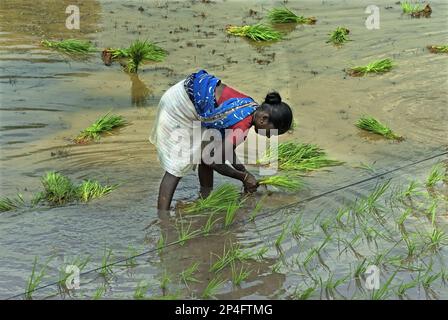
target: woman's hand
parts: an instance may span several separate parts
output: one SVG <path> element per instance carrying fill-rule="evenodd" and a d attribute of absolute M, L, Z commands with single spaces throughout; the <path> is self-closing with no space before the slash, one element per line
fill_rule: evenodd
<path fill-rule="evenodd" d="M 247 172 L 245 177 L 243 181 L 245 192 L 247 192 L 251 193 L 256 192 L 259 185 L 258 181 L 256 179 L 251 173 Z"/>

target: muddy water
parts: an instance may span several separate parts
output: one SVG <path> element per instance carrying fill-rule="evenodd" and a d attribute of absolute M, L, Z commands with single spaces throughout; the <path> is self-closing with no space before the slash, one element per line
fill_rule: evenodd
<path fill-rule="evenodd" d="M 280 139 L 316 143 L 325 149 L 332 158 L 344 161 L 346 165 L 305 177 L 306 188 L 297 194 L 272 193 L 265 199 L 261 216 L 253 223 L 240 223 L 230 230 L 221 231 L 142 256 L 132 268 L 120 264 L 114 268 L 115 276 L 107 280 L 106 298 L 131 298 L 138 283 L 143 280 L 149 284 L 148 297 L 168 294 L 158 286 L 165 271 L 172 279 L 167 293 L 197 298 L 214 274 L 209 272 L 210 263 L 231 244 L 254 250 L 268 244 L 268 251 L 263 259 L 246 262 L 251 274 L 240 288 L 231 286 L 229 267 L 219 274 L 226 282 L 216 295 L 221 298 L 290 298 L 295 290 L 301 291 L 334 275 L 333 280 L 347 277 L 364 257 L 370 262 L 386 251 L 387 260 L 381 266 L 383 282 L 394 273 L 396 260 L 407 252 L 394 221 L 407 206 L 389 201 L 391 191 L 384 196 L 385 221 L 371 217 L 365 222 L 389 236 L 369 238 L 358 224 L 351 228 L 338 228 L 334 221 L 330 228 L 337 235 L 305 267 L 306 254 L 324 242 L 326 236 L 320 225 L 336 214 L 338 209 L 370 193 L 378 183 L 377 179 L 281 210 L 274 209 L 352 182 L 446 151 L 448 137 L 447 80 L 448 63 L 445 55 L 427 53 L 426 45 L 447 43 L 447 1 L 431 1 L 434 15 L 429 19 L 408 19 L 393 1 L 376 1 L 381 10 L 380 30 L 369 31 L 364 27 L 366 1 L 289 1 L 289 6 L 306 16 L 317 16 L 318 24 L 285 29 L 286 39 L 275 44 L 261 45 L 224 35 L 225 24 L 256 23 L 276 2 L 231 1 L 204 3 L 197 1 L 78 1 L 81 13 L 81 30 L 72 32 L 64 27 L 66 6 L 77 1 L 44 2 L 22 1 L 2 1 L 0 8 L 1 125 L 0 130 L 1 160 L 1 195 L 9 197 L 20 191 L 28 200 L 40 187 L 39 177 L 49 170 L 59 170 L 76 181 L 89 178 L 120 185 L 119 190 L 107 197 L 87 204 L 52 208 L 27 209 L 2 214 L 0 228 L 0 297 L 5 298 L 22 293 L 36 255 L 41 263 L 52 256 L 43 284 L 57 281 L 60 267 L 75 257 L 92 257 L 84 272 L 99 267 L 105 247 L 112 249 L 114 261 L 128 256 L 131 251 L 142 252 L 155 249 L 161 234 L 170 242 L 176 240 L 180 217 L 158 217 L 154 206 L 161 174 L 154 148 L 147 141 L 158 100 L 165 89 L 200 67 L 220 76 L 224 81 L 260 101 L 270 89 L 278 90 L 294 110 L 298 129 Z M 127 46 L 134 38 L 150 39 L 171 52 L 164 62 L 144 65 L 138 76 L 129 76 L 116 64 L 109 68 L 102 64 L 99 53 L 86 60 L 75 60 L 39 46 L 41 38 L 59 39 L 69 37 L 91 40 L 98 48 Z M 125 116 L 132 124 L 94 144 L 80 146 L 71 144 L 71 138 L 99 116 L 110 110 Z M 407 139 L 401 143 L 389 142 L 358 131 L 353 124 L 363 114 L 370 114 L 387 123 Z M 342 69 L 387 57 L 395 60 L 396 68 L 387 74 L 360 78 L 346 77 Z M 319 285 L 311 298 L 370 298 L 361 281 L 350 275 L 334 294 Z M 390 191 L 408 184 L 410 179 L 424 180 L 433 164 L 445 158 L 439 157 L 388 175 L 380 183 L 392 178 Z M 429 255 L 422 240 L 417 243 L 422 255 L 410 262 L 436 274 L 446 268 L 446 247 Z M 280 251 L 273 244 L 285 225 L 302 217 L 308 235 L 296 241 L 289 232 Z M 442 274 L 430 289 L 414 288 L 407 293 L 413 298 L 448 298 Z M 81 277 L 81 290 L 71 293 L 75 298 L 90 298 L 104 280 L 93 272 Z M 180 182 L 174 200 L 193 200 L 197 193 L 197 178 L 193 172 Z M 340 25 L 350 28 L 352 41 L 338 49 L 326 43 L 330 31 Z M 406 227 L 416 234 L 431 230 L 431 225 L 421 209 L 408 219 Z M 198 283 L 182 285 L 175 276 L 195 262 L 199 262 Z M 415 278 L 418 273 L 402 267 L 393 282 L 394 286 Z M 446 200 L 437 206 L 437 226 L 446 232 Z M 36 298 L 66 298 L 53 286 L 35 293 Z M 246 221 L 254 204 L 267 193 L 261 190 L 237 216 Z M 354 243 L 358 253 L 353 253 L 341 239 L 356 240 L 357 235 L 362 238 Z M 191 219 L 193 231 L 204 224 L 206 216 Z M 432 203 L 424 197 L 415 200 L 426 209 Z M 361 163 L 372 165 L 374 172 L 358 169 Z M 446 194 L 446 185 L 438 185 L 437 194 Z M 229 180 L 219 177 L 215 185 Z"/>

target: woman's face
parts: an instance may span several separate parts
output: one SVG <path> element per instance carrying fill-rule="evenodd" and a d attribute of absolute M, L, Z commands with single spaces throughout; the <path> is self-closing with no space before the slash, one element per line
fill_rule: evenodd
<path fill-rule="evenodd" d="M 270 122 L 268 113 L 260 110 L 261 111 L 256 111 L 254 115 L 254 128 L 257 134 L 259 134 L 265 136 L 269 138 L 273 135 L 277 134 L 274 125 Z"/>

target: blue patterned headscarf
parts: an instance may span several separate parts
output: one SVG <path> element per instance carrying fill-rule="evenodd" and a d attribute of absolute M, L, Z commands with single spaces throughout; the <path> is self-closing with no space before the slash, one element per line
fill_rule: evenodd
<path fill-rule="evenodd" d="M 201 70 L 194 74 L 193 87 L 194 106 L 201 121 L 203 126 L 207 128 L 212 128 L 221 130 L 228 128 L 242 120 L 253 113 L 259 105 L 250 97 L 240 98 L 232 98 L 225 101 L 218 106 L 216 106 L 215 97 L 215 89 L 221 80 L 209 74 L 205 70 Z"/>

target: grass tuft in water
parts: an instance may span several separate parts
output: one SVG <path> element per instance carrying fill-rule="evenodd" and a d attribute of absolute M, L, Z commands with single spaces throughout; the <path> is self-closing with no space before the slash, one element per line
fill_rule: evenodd
<path fill-rule="evenodd" d="M 244 252 L 239 246 L 240 245 L 233 245 L 231 244 L 229 249 L 228 249 L 224 246 L 223 252 L 223 256 L 215 255 L 217 256 L 217 260 L 211 266 L 209 271 L 212 272 L 218 272 L 222 270 L 233 262 L 238 260 L 238 261 L 242 262 L 250 258 L 251 258 L 252 254 Z"/>
<path fill-rule="evenodd" d="M 293 296 L 294 299 L 301 300 L 308 300 L 313 294 L 316 290 L 316 287 L 310 287 L 302 291 L 297 288 L 295 290 L 292 296 Z"/>
<path fill-rule="evenodd" d="M 232 262 L 231 265 L 231 273 L 232 283 L 236 286 L 240 286 L 242 282 L 246 280 L 249 276 L 251 273 L 251 271 L 243 267 L 242 265 L 240 269 L 238 269 L 236 268 L 235 263 Z"/>
<path fill-rule="evenodd" d="M 218 290 L 224 285 L 225 281 L 221 279 L 218 277 L 214 278 L 207 284 L 207 285 L 202 294 L 202 298 L 206 299 L 209 298 L 214 298 Z"/>
<path fill-rule="evenodd" d="M 442 230 L 435 228 L 431 231 L 431 232 L 427 234 L 428 246 L 430 249 L 435 250 L 439 249 L 442 246 L 447 244 L 448 237 L 446 233 Z"/>
<path fill-rule="evenodd" d="M 267 150 L 262 158 L 258 160 L 259 164 L 274 162 L 277 158 L 279 167 L 282 170 L 314 171 L 324 167 L 341 165 L 343 162 L 328 159 L 326 153 L 316 145 L 303 143 L 298 143 L 290 141 L 291 142 L 280 143 L 277 148 L 277 150 L 271 148 Z"/>
<path fill-rule="evenodd" d="M 240 193 L 238 187 L 230 184 L 224 184 L 219 187 L 210 193 L 208 197 L 200 199 L 185 207 L 185 212 L 190 213 L 195 213 L 207 211 L 212 212 L 227 212 L 228 208 L 232 206 L 237 202 L 240 197 Z"/>
<path fill-rule="evenodd" d="M 145 281 L 143 280 L 138 283 L 133 295 L 133 298 L 137 300 L 141 300 L 146 299 L 146 294 L 149 288 L 149 284 Z"/>
<path fill-rule="evenodd" d="M 68 40 L 56 41 L 46 40 L 42 40 L 41 43 L 45 47 L 53 49 L 69 54 L 88 54 L 96 50 L 94 48 L 89 42 L 75 39 L 66 39 Z"/>
<path fill-rule="evenodd" d="M 403 137 L 396 134 L 389 128 L 374 118 L 369 116 L 365 116 L 360 118 L 355 125 L 359 128 L 376 134 L 381 135 L 388 139 L 396 140 L 401 141 L 405 139 Z"/>
<path fill-rule="evenodd" d="M 431 45 L 426 47 L 432 53 L 448 53 L 448 45 Z"/>
<path fill-rule="evenodd" d="M 416 13 L 422 10 L 423 9 L 419 3 L 411 3 L 407 1 L 405 1 L 400 3 L 402 10 L 403 13 L 407 14 L 411 14 Z"/>
<path fill-rule="evenodd" d="M 98 300 L 102 298 L 106 292 L 106 284 L 102 284 L 96 289 L 92 297 L 93 300 Z"/>
<path fill-rule="evenodd" d="M 198 271 L 199 263 L 197 262 L 195 262 L 188 268 L 184 270 L 180 273 L 180 278 L 188 288 L 188 283 L 190 282 L 194 282 L 198 283 L 201 282 L 192 275 Z"/>
<path fill-rule="evenodd" d="M 276 41 L 282 39 L 282 34 L 271 27 L 267 25 L 261 24 L 254 24 L 256 25 L 234 26 L 229 25 L 226 28 L 227 33 L 236 36 L 246 37 L 254 41 Z"/>
<path fill-rule="evenodd" d="M 112 254 L 112 250 L 106 248 L 103 255 L 101 263 L 101 267 L 99 270 L 99 274 L 105 278 L 106 278 L 109 276 L 113 275 L 113 271 L 111 265 Z"/>
<path fill-rule="evenodd" d="M 341 45 L 346 42 L 351 40 L 347 38 L 350 32 L 349 29 L 348 29 L 344 27 L 337 27 L 333 32 L 328 35 L 330 35 L 330 39 L 326 43 L 331 42 L 335 45 Z"/>
<path fill-rule="evenodd" d="M 265 177 L 258 180 L 259 184 L 262 185 L 266 185 L 273 186 L 280 189 L 291 192 L 297 191 L 302 188 L 303 184 L 297 177 L 287 176 L 281 175 L 277 175 L 275 176 Z"/>
<path fill-rule="evenodd" d="M 37 264 L 38 260 L 37 257 L 35 257 L 31 275 L 30 276 L 26 284 L 25 294 L 24 292 L 25 299 L 29 300 L 32 299 L 33 294 L 34 292 L 38 287 L 42 281 L 42 280 L 45 275 L 47 267 L 49 260 L 38 272 L 37 269 Z"/>
<path fill-rule="evenodd" d="M 78 187 L 78 196 L 82 201 L 87 202 L 93 199 L 99 198 L 103 196 L 108 194 L 116 188 L 116 186 L 110 186 L 106 185 L 106 186 L 101 185 L 98 181 L 86 180 Z"/>
<path fill-rule="evenodd" d="M 181 246 L 183 246 L 186 242 L 187 241 L 193 238 L 198 234 L 199 230 L 191 231 L 190 231 L 192 224 L 191 220 L 187 227 L 186 225 L 185 227 L 186 223 L 182 221 L 178 224 L 177 230 L 178 228 L 178 241 Z"/>
<path fill-rule="evenodd" d="M 440 162 L 432 167 L 429 175 L 426 181 L 426 186 L 429 187 L 434 187 L 439 181 L 443 181 L 445 178 L 447 173 L 446 172 L 444 167 Z"/>
<path fill-rule="evenodd" d="M 122 127 L 127 124 L 126 120 L 121 116 L 108 113 L 101 117 L 92 124 L 92 125 L 85 129 L 74 139 L 75 143 L 81 144 L 86 143 L 90 141 L 98 141 L 101 137 L 102 134 L 106 133 L 110 133 L 110 131 L 116 128 Z"/>
<path fill-rule="evenodd" d="M 363 76 L 369 73 L 382 73 L 387 72 L 391 70 L 393 66 L 392 61 L 391 59 L 387 58 L 388 59 L 377 60 L 370 63 L 364 66 L 358 66 L 350 68 L 346 70 L 347 74 L 351 76 Z"/>
<path fill-rule="evenodd" d="M 224 221 L 224 227 L 226 228 L 230 227 L 233 223 L 235 219 L 237 210 L 239 209 L 241 205 L 237 202 L 235 201 L 227 207 L 226 216 L 225 214 Z"/>
<path fill-rule="evenodd" d="M 41 194 L 42 198 L 48 202 L 53 205 L 59 205 L 64 204 L 71 201 L 76 200 L 77 196 L 77 188 L 69 178 L 59 173 L 55 172 L 49 172 L 40 179 L 44 188 L 44 192 Z"/>
<path fill-rule="evenodd" d="M 0 212 L 4 212 L 18 209 L 23 207 L 26 205 L 22 195 L 20 194 L 16 194 L 18 195 L 14 198 L 10 198 L 6 197 L 0 199 Z"/>
<path fill-rule="evenodd" d="M 269 11 L 267 15 L 267 16 L 271 23 L 288 23 L 307 24 L 311 25 L 315 24 L 317 20 L 316 19 L 315 17 L 309 17 L 299 16 L 286 7 L 283 7 L 279 8 L 274 8 Z"/>

